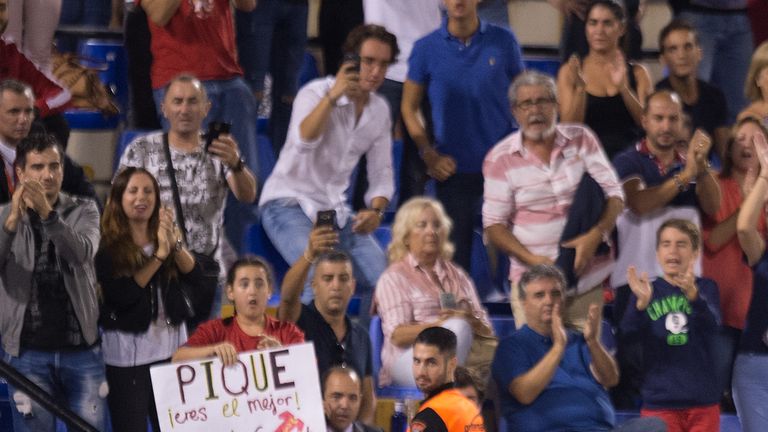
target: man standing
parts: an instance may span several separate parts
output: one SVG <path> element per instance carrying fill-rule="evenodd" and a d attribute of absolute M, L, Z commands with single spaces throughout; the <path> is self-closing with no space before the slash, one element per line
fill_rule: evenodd
<path fill-rule="evenodd" d="M 14 189 L 18 185 L 18 180 L 14 173 L 13 163 L 16 158 L 16 150 L 21 140 L 28 136 L 33 127 L 35 97 L 30 86 L 16 80 L 9 79 L 0 81 L 0 161 L 0 203 L 5 203 L 11 200 Z M 62 190 L 67 193 L 97 200 L 96 194 L 92 185 L 86 178 L 82 168 L 64 154 L 63 159 L 63 173 Z"/>
<path fill-rule="evenodd" d="M 615 158 L 614 163 L 626 195 L 627 208 L 617 221 L 619 256 L 611 280 L 612 287 L 623 287 L 617 295 L 625 299 L 629 295 L 625 269 L 634 265 L 640 273 L 660 274 L 656 258 L 654 241 L 657 230 L 665 220 L 672 218 L 688 219 L 700 226 L 700 210 L 713 217 L 720 205 L 720 189 L 707 161 L 707 155 L 712 144 L 711 138 L 700 129 L 694 133 L 685 156 L 678 153 L 675 145 L 681 125 L 682 105 L 677 95 L 667 90 L 659 90 L 649 95 L 645 105 L 642 123 L 647 136 L 636 147 L 620 154 Z M 616 304 L 623 312 L 625 304 Z M 700 274 L 700 266 L 697 262 L 696 273 Z"/>
<path fill-rule="evenodd" d="M 128 146 L 120 160 L 119 169 L 128 166 L 143 167 L 152 173 L 159 183 L 161 200 L 167 206 L 175 207 L 174 202 L 171 175 L 176 179 L 186 230 L 186 238 L 189 248 L 195 252 L 218 256 L 222 231 L 224 206 L 227 190 L 231 190 L 237 199 L 244 202 L 254 202 L 256 194 L 256 183 L 253 175 L 241 158 L 236 141 L 232 135 L 222 133 L 207 149 L 201 135 L 201 125 L 211 106 L 203 85 L 197 78 L 187 75 L 181 75 L 173 79 L 167 87 L 161 107 L 164 116 L 170 125 L 168 133 L 158 132 L 139 137 Z M 222 292 L 218 292 L 213 305 L 213 313 L 218 315 Z M 167 144 L 172 161 L 167 160 L 165 148 Z M 176 213 L 176 220 L 180 221 L 180 215 Z"/>
<path fill-rule="evenodd" d="M 255 98 L 245 81 L 237 59 L 232 11 L 232 5 L 238 10 L 248 12 L 256 7 L 257 0 L 135 0 L 147 13 L 151 35 L 151 50 L 153 59 L 151 73 L 155 102 L 160 111 L 165 98 L 165 91 L 173 78 L 181 74 L 192 74 L 202 81 L 211 106 L 201 126 L 205 129 L 210 121 L 223 121 L 231 124 L 231 132 L 239 147 L 239 152 L 253 173 L 258 174 L 257 139 L 256 124 L 257 115 Z M 236 200 L 229 199 L 227 211 L 227 235 L 233 247 L 239 251 L 243 234 L 247 224 L 255 221 L 254 209 L 249 200 L 239 205 Z M 168 129 L 168 123 L 164 121 L 164 127 Z"/>
<path fill-rule="evenodd" d="M 331 210 L 336 213 L 327 220 L 338 232 L 337 249 L 347 251 L 355 265 L 355 279 L 359 282 L 362 324 L 368 323 L 373 287 L 386 264 L 384 253 L 370 234 L 378 227 L 394 190 L 391 147 L 391 124 L 386 101 L 373 92 L 383 83 L 388 65 L 395 59 L 398 51 L 395 37 L 381 26 L 365 25 L 352 30 L 345 44 L 345 51 L 359 55 L 359 72 L 354 61 L 344 63 L 335 78 L 323 78 L 312 81 L 300 90 L 294 103 L 288 139 L 272 174 L 266 181 L 260 200 L 260 209 L 263 227 L 272 242 L 287 262 L 296 262 L 304 251 L 318 211 Z M 362 155 L 366 155 L 369 185 L 365 198 L 367 207 L 354 214 L 350 211 L 345 193 L 349 186 L 351 173 Z M 307 291 L 306 301 L 312 294 Z"/>
<path fill-rule="evenodd" d="M 691 24 L 679 19 L 675 19 L 662 29 L 659 35 L 659 46 L 661 62 L 669 69 L 669 76 L 656 83 L 656 89 L 665 89 L 673 91 L 679 95 L 682 101 L 684 112 L 692 118 L 692 130 L 701 128 L 714 138 L 715 149 L 718 155 L 722 159 L 725 153 L 729 134 L 728 121 L 728 112 L 725 97 L 719 89 L 696 77 L 702 57 L 702 49 L 699 43 L 697 33 Z"/>
<path fill-rule="evenodd" d="M 5 359 L 20 372 L 48 393 L 61 404 L 67 406 L 98 430 L 106 429 L 106 397 L 108 392 L 103 361 L 99 345 L 97 322 L 99 312 L 93 259 L 99 243 L 99 215 L 95 202 L 60 193 L 63 176 L 63 151 L 51 135 L 33 134 L 20 142 L 16 150 L 16 172 L 19 182 L 13 193 L 11 202 L 0 207 L 0 220 L 3 224 L 0 237 L 0 328 Z M 55 416 L 17 389 L 9 389 L 17 407 L 12 416 L 16 430 L 50 431 L 55 429 Z"/>
<path fill-rule="evenodd" d="M 362 392 L 362 387 L 360 378 L 354 370 L 343 366 L 335 366 L 323 373 L 321 379 L 323 399 L 323 405 L 327 424 L 328 432 L 377 432 L 381 429 L 371 427 L 357 420 L 361 408 Z"/>
<path fill-rule="evenodd" d="M 482 162 L 489 149 L 512 130 L 513 124 L 505 92 L 513 78 L 523 70 L 522 55 L 515 36 L 508 30 L 480 21 L 477 15 L 478 0 L 444 0 L 447 16 L 441 27 L 415 43 L 409 62 L 408 76 L 403 89 L 402 112 L 403 120 L 425 163 L 428 175 L 437 180 L 437 197 L 454 223 L 451 240 L 456 246 L 455 261 L 469 272 L 474 221 L 480 210 L 483 189 Z M 432 143 L 420 118 L 420 105 L 425 93 L 429 98 L 434 129 L 434 143 Z"/>
<path fill-rule="evenodd" d="M 553 264 L 560 253 L 560 245 L 575 249 L 574 272 L 580 277 L 576 286 L 568 287 L 576 292 L 569 301 L 566 319 L 570 322 L 583 319 L 591 303 L 603 304 L 601 284 L 612 268 L 612 258 L 606 255 L 595 257 L 596 249 L 612 231 L 617 217 L 623 207 L 623 194 L 614 171 L 594 134 L 583 126 L 556 123 L 557 103 L 556 86 L 552 78 L 537 72 L 526 72 L 516 79 L 510 88 L 509 95 L 512 110 L 520 126 L 520 130 L 500 141 L 486 157 L 483 169 L 485 180 L 485 200 L 483 208 L 483 223 L 489 239 L 494 245 L 510 257 L 511 302 L 516 324 L 520 326 L 525 323 L 525 316 L 518 300 L 517 281 L 528 267 L 538 264 Z M 570 233 L 563 238 L 569 219 L 583 217 L 587 210 L 581 208 L 571 209 L 583 177 L 588 174 L 595 181 L 605 198 L 602 212 L 597 214 L 595 220 L 585 222 L 586 230 Z"/>
<path fill-rule="evenodd" d="M 454 388 L 454 375 L 458 361 L 456 355 L 457 336 L 450 330 L 440 327 L 430 327 L 417 334 L 413 349 L 413 373 L 416 384 L 426 397 L 420 406 L 410 425 L 410 432 L 440 431 L 455 432 L 476 431 L 481 432 L 485 430 L 482 416 L 477 405 L 462 394 L 459 390 Z"/>
<path fill-rule="evenodd" d="M 617 365 L 598 338 L 601 320 L 601 308 L 595 304 L 590 306 L 583 334 L 565 329 L 561 315 L 564 305 L 565 279 L 562 272 L 555 266 L 543 264 L 532 267 L 521 276 L 519 294 L 525 313 L 527 324 L 499 344 L 492 367 L 493 376 L 498 386 L 502 416 L 506 419 L 508 430 L 523 430 L 529 432 L 542 432 L 560 430 L 607 431 L 614 428 L 615 414 L 605 387 L 615 386 L 619 377 Z M 621 427 L 620 431 L 665 431 L 664 425 L 655 419 L 644 419 L 632 428 Z"/>
<path fill-rule="evenodd" d="M 372 350 L 368 331 L 358 324 L 352 322 L 346 312 L 351 298 L 355 290 L 355 283 L 351 259 L 346 253 L 331 249 L 338 241 L 338 235 L 331 227 L 318 227 L 312 230 L 305 252 L 292 266 L 283 278 L 278 316 L 280 320 L 294 322 L 304 332 L 306 341 L 313 341 L 318 364 L 318 371 L 322 375 L 335 366 L 343 365 L 355 371 L 359 381 L 362 377 L 361 388 L 361 399 L 359 403 L 359 419 L 368 424 L 373 424 L 376 402 L 373 379 Z M 300 303 L 300 296 L 311 268 L 314 262 L 314 271 L 311 284 L 315 298 L 307 305 Z"/>

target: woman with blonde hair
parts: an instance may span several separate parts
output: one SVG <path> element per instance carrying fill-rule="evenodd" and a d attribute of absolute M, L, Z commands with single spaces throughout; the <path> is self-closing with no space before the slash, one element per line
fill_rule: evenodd
<path fill-rule="evenodd" d="M 432 198 L 415 197 L 403 204 L 396 215 L 392 230 L 392 241 L 388 249 L 389 266 L 379 278 L 374 295 L 375 309 L 381 318 L 385 341 L 382 351 L 382 369 L 380 373 L 380 385 L 416 385 L 411 369 L 413 343 L 417 335 L 426 328 L 438 326 L 447 328 L 456 333 L 458 341 L 457 354 L 460 365 L 467 359 L 474 334 L 489 335 L 493 334 L 487 314 L 480 302 L 473 282 L 461 268 L 451 261 L 454 248 L 448 239 L 452 224 L 440 203 Z"/>
<path fill-rule="evenodd" d="M 758 118 L 765 124 L 768 119 L 768 42 L 765 42 L 757 47 L 753 54 L 745 83 L 745 95 L 752 102 L 739 114 L 738 119 L 740 120 L 750 116 Z"/>

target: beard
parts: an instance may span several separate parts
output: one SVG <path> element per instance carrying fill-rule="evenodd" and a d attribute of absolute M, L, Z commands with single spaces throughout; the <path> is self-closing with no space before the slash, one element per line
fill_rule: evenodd
<path fill-rule="evenodd" d="M 528 129 L 523 129 L 522 132 L 523 136 L 528 139 L 534 141 L 542 141 L 551 137 L 555 132 L 556 124 L 553 120 L 550 125 L 544 130 L 535 132 Z"/>

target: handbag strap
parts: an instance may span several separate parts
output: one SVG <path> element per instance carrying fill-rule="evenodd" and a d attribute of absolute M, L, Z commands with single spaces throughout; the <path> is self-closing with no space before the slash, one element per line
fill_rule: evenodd
<path fill-rule="evenodd" d="M 182 208 L 176 177 L 176 171 L 173 165 L 170 149 L 168 132 L 163 133 L 163 146 L 169 170 L 172 193 L 177 217 L 182 229 L 182 233 L 185 243 L 187 242 L 187 231 L 184 214 Z"/>
<path fill-rule="evenodd" d="M 187 234 L 188 230 L 185 221 L 185 219 L 181 204 L 180 195 L 176 179 L 176 170 L 173 165 L 169 141 L 169 136 L 166 131 L 163 135 L 163 146 L 169 170 L 172 193 L 177 217 L 182 230 L 182 235 L 185 243 L 187 243 Z M 218 237 L 215 242 L 215 246 L 211 254 L 212 257 L 218 248 L 219 242 Z"/>

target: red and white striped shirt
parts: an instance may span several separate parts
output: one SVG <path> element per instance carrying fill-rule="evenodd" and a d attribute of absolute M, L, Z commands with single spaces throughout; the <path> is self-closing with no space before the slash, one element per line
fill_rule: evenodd
<path fill-rule="evenodd" d="M 594 133 L 584 126 L 572 124 L 559 124 L 556 128 L 555 142 L 549 163 L 544 163 L 522 144 L 522 134 L 518 131 L 504 138 L 486 156 L 483 167 L 484 182 L 483 226 L 487 227 L 497 224 L 507 226 L 515 237 L 533 254 L 550 257 L 553 261 L 557 258 L 560 239 L 574 195 L 584 173 L 589 173 L 602 188 L 606 196 L 624 199 L 622 187 L 612 166 Z M 510 280 L 516 282 L 528 266 L 510 256 Z M 605 263 L 595 259 L 585 273 L 585 279 L 595 267 L 604 267 Z"/>

